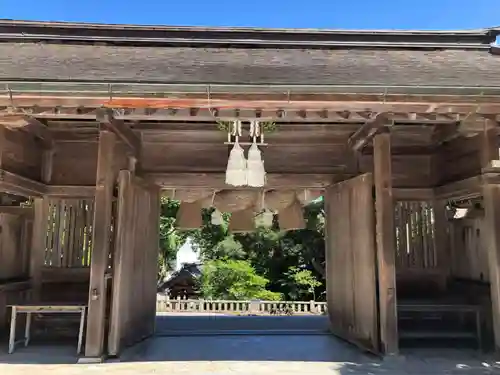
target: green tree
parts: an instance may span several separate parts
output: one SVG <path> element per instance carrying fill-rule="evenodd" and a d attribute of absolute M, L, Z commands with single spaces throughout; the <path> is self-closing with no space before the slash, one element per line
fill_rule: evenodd
<path fill-rule="evenodd" d="M 294 292 L 296 299 L 313 298 L 311 299 L 316 300 L 316 296 L 315 289 L 322 285 L 322 284 L 315 276 L 311 270 L 307 269 L 300 269 L 296 267 L 291 267 L 287 273 L 289 280 L 295 289 Z"/>
<path fill-rule="evenodd" d="M 282 295 L 265 289 L 268 282 L 266 278 L 257 274 L 255 270 L 249 262 L 243 260 L 221 259 L 215 260 L 207 261 L 203 266 L 201 280 L 200 284 L 203 297 L 209 299 L 242 300 L 256 299 L 275 300 L 280 300 Z"/>

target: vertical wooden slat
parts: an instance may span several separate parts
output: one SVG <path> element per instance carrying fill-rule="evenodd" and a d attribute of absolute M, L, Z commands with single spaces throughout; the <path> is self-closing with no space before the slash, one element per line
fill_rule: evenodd
<path fill-rule="evenodd" d="M 82 266 L 82 261 L 83 239 L 82 217 L 83 211 L 83 207 L 84 201 L 79 199 L 75 207 L 75 219 L 74 226 L 75 224 L 74 233 L 75 238 L 74 243 L 75 250 L 74 255 L 73 266 Z"/>
<path fill-rule="evenodd" d="M 424 253 L 423 236 L 423 230 L 424 226 L 422 212 L 422 206 L 420 202 L 415 202 L 416 220 L 416 229 L 417 241 L 416 245 L 417 249 L 416 255 L 417 265 L 422 268 L 424 268 L 424 256 L 423 251 Z"/>
<path fill-rule="evenodd" d="M 407 229 L 407 221 L 406 202 L 401 202 L 401 222 L 400 220 L 401 226 L 401 240 L 402 248 L 401 263 L 401 267 L 404 268 L 408 267 L 408 252 Z"/>
<path fill-rule="evenodd" d="M 68 242 L 68 250 L 67 263 L 67 267 L 74 267 L 77 256 L 77 236 L 78 234 L 76 226 L 76 216 L 78 208 L 78 200 L 72 200 L 69 206 L 69 210 L 70 216 L 69 214 Z"/>
<path fill-rule="evenodd" d="M 446 207 L 444 201 L 433 201 L 434 226 L 435 230 L 434 243 L 435 252 L 434 253 L 434 264 L 446 274 L 449 274 L 451 261 L 448 232 L 448 221 L 446 215 Z"/>
<path fill-rule="evenodd" d="M 396 280 L 394 237 L 394 208 L 392 192 L 392 178 L 390 134 L 384 133 L 374 136 L 374 169 L 376 220 L 376 234 L 378 269 L 379 293 L 380 328 L 382 351 L 387 355 L 397 354 L 399 349 L 398 339 L 396 297 Z"/>
<path fill-rule="evenodd" d="M 85 266 L 89 266 L 91 261 L 91 257 L 92 241 L 93 236 L 92 236 L 94 224 L 93 225 L 94 209 L 95 204 L 89 201 L 87 201 L 86 209 L 85 214 L 85 243 L 84 252 Z"/>
<path fill-rule="evenodd" d="M 104 345 L 106 302 L 106 288 L 105 275 L 108 258 L 113 195 L 113 189 L 115 181 L 114 172 L 114 151 L 116 138 L 115 134 L 107 131 L 101 131 L 99 138 L 98 158 L 96 184 L 92 249 L 88 312 L 85 353 L 86 357 L 101 357 L 104 353 Z"/>
<path fill-rule="evenodd" d="M 422 247 L 422 268 L 430 268 L 429 259 L 429 249 L 428 242 L 429 238 L 428 231 L 429 230 L 428 225 L 428 213 L 427 206 L 424 202 L 420 206 L 421 217 Z"/>
<path fill-rule="evenodd" d="M 34 211 L 33 232 L 32 237 L 31 250 L 30 275 L 32 282 L 32 294 L 34 299 L 38 300 L 40 297 L 42 285 L 42 270 L 44 263 L 44 258 L 46 247 L 47 226 L 48 212 L 48 203 L 46 198 L 35 198 L 33 203 Z"/>
<path fill-rule="evenodd" d="M 57 199 L 55 206 L 54 213 L 55 217 L 53 231 L 53 246 L 52 250 L 51 255 L 50 265 L 55 267 L 59 266 L 60 254 L 60 240 L 61 238 L 60 233 L 62 214 L 61 210 L 63 206 L 61 201 Z"/>
<path fill-rule="evenodd" d="M 61 267 L 67 267 L 69 251 L 68 246 L 69 225 L 70 217 L 68 201 L 63 199 L 62 203 L 63 209 L 63 221 L 61 227 L 61 245 L 59 251 L 59 259 Z"/>

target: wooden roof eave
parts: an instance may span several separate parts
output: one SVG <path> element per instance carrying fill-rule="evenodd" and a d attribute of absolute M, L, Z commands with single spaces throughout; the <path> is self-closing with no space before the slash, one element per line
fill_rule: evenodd
<path fill-rule="evenodd" d="M 375 101 L 357 100 L 350 98 L 351 100 L 309 100 L 277 100 L 221 99 L 165 98 L 161 99 L 145 98 L 74 97 L 62 96 L 20 95 L 18 96 L 0 96 L 0 107 L 5 111 L 10 111 L 13 106 L 23 115 L 36 114 L 53 110 L 54 118 L 60 112 L 73 108 L 76 112 L 74 117 L 99 108 L 111 108 L 121 110 L 119 116 L 131 115 L 128 112 L 138 109 L 149 110 L 142 114 L 147 117 L 156 111 L 165 110 L 169 111 L 166 117 L 175 116 L 177 110 L 189 110 L 190 116 L 194 116 L 192 109 L 198 110 L 203 109 L 209 111 L 214 119 L 226 116 L 233 118 L 238 117 L 233 111 L 253 111 L 257 113 L 249 117 L 262 118 L 268 117 L 279 120 L 288 111 L 315 111 L 318 117 L 323 117 L 329 112 L 338 112 L 397 113 L 420 114 L 465 115 L 473 113 L 481 115 L 495 115 L 500 114 L 500 97 L 442 97 L 440 102 L 436 101 L 426 101 L 421 96 L 419 101 L 392 101 L 380 99 Z M 221 114 L 228 111 L 232 113 L 225 115 Z"/>
<path fill-rule="evenodd" d="M 469 30 L 445 31 L 405 30 L 351 30 L 305 29 L 273 29 L 242 27 L 189 27 L 167 26 L 116 25 L 83 23 L 21 21 L 0 20 L 0 38 L 19 38 L 24 40 L 32 38 L 53 38 L 59 42 L 69 38 L 82 42 L 91 39 L 107 38 L 111 41 L 121 39 L 130 44 L 137 43 L 138 39 L 144 42 L 158 40 L 171 43 L 176 40 L 182 43 L 191 43 L 196 42 L 206 44 L 207 40 L 218 43 L 228 43 L 237 44 L 242 42 L 253 44 L 303 44 L 311 47 L 319 43 L 357 42 L 365 45 L 379 42 L 386 43 L 420 44 L 453 45 L 459 46 L 488 44 L 493 41 L 496 28 Z"/>

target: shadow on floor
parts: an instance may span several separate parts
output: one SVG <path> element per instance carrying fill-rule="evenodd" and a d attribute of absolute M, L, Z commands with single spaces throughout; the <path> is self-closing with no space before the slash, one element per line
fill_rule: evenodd
<path fill-rule="evenodd" d="M 137 368 L 139 373 L 146 368 L 153 368 L 158 372 L 181 371 L 194 374 L 206 364 L 216 364 L 226 371 L 247 374 L 286 371 L 290 373 L 329 373 L 345 375 L 370 374 L 458 374 L 470 375 L 500 373 L 500 367 L 491 356 L 481 354 L 473 350 L 455 349 L 406 349 L 398 359 L 384 360 L 363 353 L 356 348 L 324 332 L 325 320 L 308 317 L 287 317 L 159 316 L 157 323 L 158 335 L 124 351 L 118 363 L 106 364 L 98 368 L 116 369 L 118 374 L 120 368 Z M 19 347 L 13 355 L 6 354 L 7 342 L 3 342 L 0 352 L 0 367 L 9 364 L 31 365 L 70 364 L 77 362 L 76 338 L 59 347 L 35 341 L 27 348 Z M 84 369 L 88 366 L 81 365 L 71 369 Z M 207 333 L 195 335 L 196 330 Z M 41 366 L 47 369 L 51 366 Z"/>

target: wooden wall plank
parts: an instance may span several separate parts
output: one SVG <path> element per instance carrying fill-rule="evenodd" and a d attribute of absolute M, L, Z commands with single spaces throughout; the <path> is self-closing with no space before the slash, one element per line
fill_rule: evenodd
<path fill-rule="evenodd" d="M 119 173 L 119 188 L 116 242 L 116 250 L 113 267 L 114 272 L 111 320 L 108 349 L 110 354 L 119 355 L 122 349 L 139 341 L 153 334 L 155 325 L 156 305 L 157 263 L 159 240 L 159 188 L 145 184 L 130 171 L 124 170 Z"/>
<path fill-rule="evenodd" d="M 373 180 L 371 173 L 361 177 L 352 188 L 350 192 L 350 228 L 352 263 L 351 272 L 353 279 L 352 293 L 354 300 L 355 337 L 362 341 L 362 345 L 378 350 L 379 341 L 378 322 L 377 293 L 376 255 L 374 235 L 375 224 L 373 211 L 374 207 L 372 188 Z"/>
<path fill-rule="evenodd" d="M 130 281 L 132 277 L 130 273 L 133 269 L 133 257 L 134 245 L 130 237 L 133 232 L 134 220 L 133 202 L 134 194 L 132 183 L 132 176 L 130 171 L 124 170 L 119 172 L 118 181 L 118 196 L 116 246 L 113 268 L 113 282 L 110 333 L 108 343 L 108 353 L 115 356 L 120 353 L 122 346 L 122 340 L 125 333 L 125 323 L 128 322 L 130 291 L 132 285 Z"/>
<path fill-rule="evenodd" d="M 106 309 L 106 288 L 105 275 L 109 258 L 111 218 L 112 214 L 113 189 L 115 184 L 114 167 L 114 150 L 117 137 L 113 132 L 101 131 L 100 133 L 97 172 L 94 217 L 91 264 L 91 270 L 89 294 L 89 302 L 85 353 L 86 357 L 102 357 L 104 353 L 104 344 Z"/>
<path fill-rule="evenodd" d="M 334 185 L 327 190 L 325 208 L 327 217 L 326 224 L 326 248 L 327 298 L 329 318 L 333 333 L 355 344 L 372 351 L 379 351 L 379 345 L 377 300 L 376 283 L 376 255 L 374 235 L 374 205 L 372 192 L 373 180 L 370 174 L 366 174 L 347 181 Z"/>
<path fill-rule="evenodd" d="M 376 222 L 376 233 L 379 289 L 380 329 L 382 351 L 387 355 L 397 354 L 399 349 L 397 324 L 396 291 L 395 247 L 394 234 L 394 204 L 392 194 L 391 149 L 390 136 L 387 132 L 374 137 L 374 170 L 375 192 Z"/>

